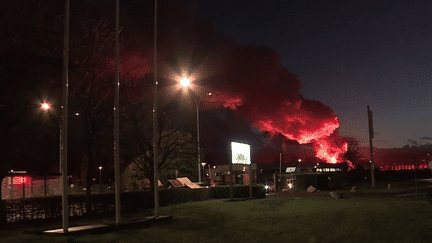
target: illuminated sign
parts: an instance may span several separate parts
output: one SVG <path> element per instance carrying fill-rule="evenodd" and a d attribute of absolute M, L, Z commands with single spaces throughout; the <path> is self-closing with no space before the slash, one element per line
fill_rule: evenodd
<path fill-rule="evenodd" d="M 292 173 L 296 171 L 296 167 L 287 167 L 286 169 L 286 173 Z"/>
<path fill-rule="evenodd" d="M 233 142 L 231 142 L 232 160 L 232 164 L 251 164 L 250 157 L 250 145 L 241 143 Z"/>
<path fill-rule="evenodd" d="M 29 177 L 18 176 L 14 176 L 16 177 L 13 177 L 12 182 L 12 184 L 19 185 L 25 184 L 29 184 L 30 180 L 29 181 Z"/>

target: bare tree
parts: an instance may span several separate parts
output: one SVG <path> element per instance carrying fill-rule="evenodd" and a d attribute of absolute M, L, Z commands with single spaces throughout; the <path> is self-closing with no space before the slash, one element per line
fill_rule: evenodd
<path fill-rule="evenodd" d="M 362 158 L 362 156 L 359 150 L 359 145 L 358 140 L 352 137 L 345 137 L 345 141 L 348 143 L 347 150 L 343 155 L 343 157 L 345 160 L 350 161 L 353 165 L 357 166 L 360 161 Z"/>
<path fill-rule="evenodd" d="M 152 139 L 153 135 L 152 126 L 152 109 L 149 103 L 142 101 L 129 103 L 122 111 L 121 142 L 122 140 L 122 157 L 129 163 L 134 163 L 138 171 L 137 175 L 142 179 L 147 178 L 151 181 L 150 187 L 153 191 L 154 172 L 153 161 L 154 156 L 152 146 Z M 191 161 L 196 161 L 196 149 L 191 134 L 182 130 L 175 118 L 175 111 L 169 106 L 161 109 L 158 119 L 158 136 L 159 140 L 157 141 L 159 149 L 159 170 L 161 178 L 168 178 L 171 169 L 176 167 L 180 168 L 186 166 L 194 167 L 196 163 L 191 163 Z"/>

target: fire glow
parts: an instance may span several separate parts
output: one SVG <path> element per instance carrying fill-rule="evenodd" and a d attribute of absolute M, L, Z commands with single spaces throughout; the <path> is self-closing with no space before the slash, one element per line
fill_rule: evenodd
<path fill-rule="evenodd" d="M 201 87 L 206 88 L 205 92 L 211 91 L 212 95 L 201 101 L 201 109 L 211 109 L 223 107 L 236 111 L 240 114 L 253 126 L 264 132 L 268 132 L 272 136 L 279 134 L 283 135 L 286 139 L 296 141 L 300 144 L 311 144 L 314 148 L 316 157 L 328 163 L 342 162 L 342 155 L 346 150 L 347 146 L 345 140 L 338 135 L 339 121 L 333 110 L 325 104 L 315 100 L 306 99 L 300 94 L 301 84 L 298 76 L 292 73 L 286 68 L 282 66 L 280 54 L 270 48 L 250 46 L 246 47 L 236 47 L 227 52 L 214 51 L 213 56 L 200 66 L 200 71 L 181 72 L 183 76 L 189 74 L 188 78 L 194 78 Z M 215 70 L 214 64 L 216 60 L 223 61 L 219 63 L 222 68 L 215 77 L 207 76 L 203 79 L 204 75 Z M 205 93 L 199 90 L 198 86 L 192 90 L 198 93 Z"/>
<path fill-rule="evenodd" d="M 301 144 L 312 144 L 314 148 L 316 157 L 330 163 L 342 162 L 341 155 L 347 151 L 347 143 L 343 138 L 338 135 L 339 121 L 337 117 L 329 107 L 315 101 L 302 100 L 294 103 L 284 103 L 282 107 L 274 110 L 265 111 L 265 113 L 258 112 L 253 106 L 247 107 L 254 112 L 247 111 L 246 116 L 252 123 L 256 127 L 262 131 L 268 132 L 272 135 L 281 134 L 290 140 L 294 140 Z M 234 100 L 228 99 L 223 106 L 233 109 L 232 104 L 240 104 L 235 108 L 239 108 L 244 102 L 237 97 Z M 255 114 L 252 116 L 247 114 Z"/>

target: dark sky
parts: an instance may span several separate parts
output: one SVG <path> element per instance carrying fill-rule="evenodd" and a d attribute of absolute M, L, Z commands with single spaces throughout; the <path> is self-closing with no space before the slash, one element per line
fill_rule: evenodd
<path fill-rule="evenodd" d="M 306 98 L 320 101 L 333 108 L 340 121 L 340 131 L 341 135 L 358 137 L 364 146 L 368 143 L 367 105 L 371 106 L 374 116 L 375 139 L 373 144 L 377 147 L 402 147 L 410 139 L 418 140 L 422 137 L 431 137 L 432 125 L 432 91 L 431 87 L 432 53 L 432 19 L 431 15 L 432 5 L 429 1 L 369 1 L 365 0 L 341 1 L 302 1 L 274 0 L 270 1 L 240 0 L 207 0 L 199 2 L 198 14 L 211 21 L 219 32 L 233 37 L 238 45 L 263 45 L 276 49 L 282 56 L 282 64 L 299 76 L 303 87 L 300 93 Z"/>

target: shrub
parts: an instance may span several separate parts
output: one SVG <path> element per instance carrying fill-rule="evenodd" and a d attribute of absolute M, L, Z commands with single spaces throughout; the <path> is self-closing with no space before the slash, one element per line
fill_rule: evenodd
<path fill-rule="evenodd" d="M 211 187 L 210 190 L 210 198 L 230 198 L 230 187 L 228 186 L 219 186 L 217 187 Z M 248 198 L 249 196 L 250 190 L 250 186 L 248 185 L 235 185 L 233 188 L 233 197 L 236 198 Z M 253 198 L 264 198 L 266 195 L 264 186 L 260 185 L 252 185 L 252 192 Z"/>

